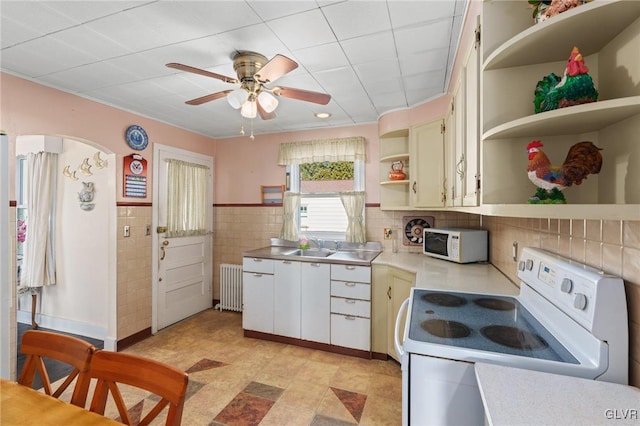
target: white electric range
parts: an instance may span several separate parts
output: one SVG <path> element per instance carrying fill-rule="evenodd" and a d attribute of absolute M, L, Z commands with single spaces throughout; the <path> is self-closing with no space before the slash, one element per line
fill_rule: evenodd
<path fill-rule="evenodd" d="M 474 362 L 484 362 L 624 384 L 628 382 L 628 331 L 626 298 L 622 278 L 602 274 L 592 268 L 538 249 L 524 248 L 518 266 L 518 276 L 520 280 L 520 295 L 513 297 L 488 294 L 455 292 L 414 288 L 398 314 L 395 340 L 403 371 L 403 425 L 483 425 L 484 411 L 474 372 Z M 399 333 L 401 319 L 406 308 L 408 312 L 401 343 Z"/>

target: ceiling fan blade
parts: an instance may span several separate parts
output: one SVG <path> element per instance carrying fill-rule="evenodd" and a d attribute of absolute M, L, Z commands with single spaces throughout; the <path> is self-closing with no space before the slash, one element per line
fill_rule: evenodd
<path fill-rule="evenodd" d="M 272 89 L 272 93 L 276 95 L 285 97 L 319 104 L 324 105 L 328 104 L 331 99 L 330 95 L 323 93 L 293 88 L 283 87 L 279 86 Z"/>
<path fill-rule="evenodd" d="M 240 82 L 236 79 L 201 69 L 182 64 L 176 63 L 169 63 L 165 65 L 170 68 L 193 73 L 221 80 L 227 83 L 231 83 L 235 84 Z"/>
<path fill-rule="evenodd" d="M 272 82 L 284 75 L 297 68 L 298 66 L 297 62 L 281 54 L 277 54 L 258 71 L 254 76 L 254 78 L 263 83 L 267 83 Z"/>
<path fill-rule="evenodd" d="M 275 112 L 267 113 L 264 109 L 260 104 L 260 102 L 257 102 L 257 109 L 260 116 L 263 120 L 267 120 L 275 118 L 276 116 Z"/>
<path fill-rule="evenodd" d="M 231 92 L 234 90 L 227 90 L 225 91 L 218 92 L 201 97 L 187 101 L 184 103 L 191 105 L 200 105 L 204 103 L 212 101 L 220 98 L 225 97 Z"/>

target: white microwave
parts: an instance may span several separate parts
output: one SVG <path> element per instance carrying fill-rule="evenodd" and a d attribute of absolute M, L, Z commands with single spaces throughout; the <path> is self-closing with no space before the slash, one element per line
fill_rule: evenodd
<path fill-rule="evenodd" d="M 488 260 L 488 232 L 484 230 L 457 228 L 438 229 L 432 228 L 425 228 L 423 235 L 423 253 L 429 256 L 458 263 L 484 262 Z"/>

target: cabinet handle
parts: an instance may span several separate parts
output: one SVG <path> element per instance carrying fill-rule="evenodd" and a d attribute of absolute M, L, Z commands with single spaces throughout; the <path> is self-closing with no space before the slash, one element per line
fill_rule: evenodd
<path fill-rule="evenodd" d="M 315 267 L 319 267 L 320 265 L 320 263 L 311 263 L 310 266 Z"/>
<path fill-rule="evenodd" d="M 355 266 L 349 265 L 344 267 L 348 270 L 355 270 L 356 268 Z"/>
<path fill-rule="evenodd" d="M 291 264 L 291 261 L 285 261 L 287 260 L 281 262 L 284 264 Z"/>
<path fill-rule="evenodd" d="M 263 274 L 258 273 L 254 273 L 253 276 L 256 277 L 262 277 Z"/>
<path fill-rule="evenodd" d="M 356 300 L 352 299 L 347 299 L 346 298 L 345 303 L 351 304 L 355 304 L 356 302 Z"/>
<path fill-rule="evenodd" d="M 414 194 L 418 192 L 416 190 L 417 181 L 414 181 L 413 186 L 412 184 L 412 189 Z"/>
<path fill-rule="evenodd" d="M 391 300 L 391 286 L 388 287 L 387 295 L 389 300 Z"/>
<path fill-rule="evenodd" d="M 253 261 L 256 262 L 262 262 L 262 259 L 258 258 L 253 258 Z"/>
<path fill-rule="evenodd" d="M 355 287 L 356 283 L 354 282 L 345 282 L 345 286 L 351 287 Z"/>
<path fill-rule="evenodd" d="M 355 316 L 347 315 L 345 315 L 345 319 L 348 320 L 354 321 L 356 318 Z"/>

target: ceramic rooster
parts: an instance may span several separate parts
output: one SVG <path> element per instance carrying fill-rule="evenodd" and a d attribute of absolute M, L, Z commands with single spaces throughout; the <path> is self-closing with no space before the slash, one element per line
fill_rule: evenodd
<path fill-rule="evenodd" d="M 579 185 L 590 174 L 597 174 L 601 171 L 602 160 L 600 149 L 591 142 L 587 141 L 576 143 L 570 148 L 563 165 L 552 165 L 548 157 L 541 149 L 543 145 L 539 140 L 535 140 L 528 144 L 527 149 L 529 162 L 527 170 L 529 179 L 539 188 L 535 196 L 530 199 L 529 203 L 567 203 L 561 191 L 565 188 L 574 185 Z"/>
<path fill-rule="evenodd" d="M 597 101 L 598 94 L 583 58 L 577 47 L 574 47 L 568 61 L 562 79 L 552 72 L 537 84 L 535 92 L 535 112 L 537 113 L 575 105 Z"/>

